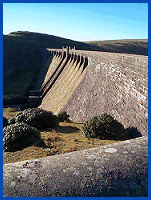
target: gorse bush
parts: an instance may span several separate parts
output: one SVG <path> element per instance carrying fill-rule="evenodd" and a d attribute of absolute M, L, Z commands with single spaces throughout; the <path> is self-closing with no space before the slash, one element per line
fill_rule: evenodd
<path fill-rule="evenodd" d="M 93 117 L 89 120 L 85 122 L 81 128 L 82 135 L 86 137 L 91 138 L 89 137 L 95 138 L 99 137 L 101 139 L 122 139 L 126 137 L 127 137 L 127 132 L 121 123 L 116 120 L 111 116 L 105 113 L 99 116 L 95 116 Z"/>
<path fill-rule="evenodd" d="M 63 111 L 59 112 L 58 116 L 57 114 L 59 122 L 69 122 L 70 120 L 69 121 L 69 116 L 66 111 Z"/>
<path fill-rule="evenodd" d="M 99 128 L 101 124 L 101 123 L 98 116 L 95 116 L 93 117 L 89 120 L 85 122 L 81 128 L 82 135 L 87 137 L 90 138 L 90 137 L 97 138 L 99 134 Z"/>
<path fill-rule="evenodd" d="M 35 128 L 31 127 L 28 125 L 22 122 L 23 123 L 18 123 L 12 124 L 3 128 L 3 150 L 6 151 L 14 151 L 21 150 L 26 147 L 33 145 L 39 146 L 43 146 L 44 145 L 44 141 L 42 140 L 40 136 L 40 132 Z"/>
<path fill-rule="evenodd" d="M 7 126 L 8 125 L 8 121 L 6 117 L 3 116 L 3 127 Z"/>
<path fill-rule="evenodd" d="M 19 122 L 24 122 L 31 126 L 38 128 L 38 129 L 53 128 L 58 125 L 58 117 L 54 115 L 53 114 L 51 111 L 46 111 L 42 109 L 38 108 L 31 108 L 33 109 L 28 108 L 30 109 L 25 109 L 24 111 L 19 113 L 12 118 L 8 120 L 8 123 L 11 124 Z"/>

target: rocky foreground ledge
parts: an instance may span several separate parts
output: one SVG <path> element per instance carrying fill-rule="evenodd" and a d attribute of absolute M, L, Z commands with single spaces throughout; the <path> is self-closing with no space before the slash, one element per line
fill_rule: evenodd
<path fill-rule="evenodd" d="M 6 197 L 147 197 L 148 195 L 148 136 L 120 142 L 86 150 L 84 150 L 58 155 L 37 159 L 7 164 L 4 164 L 3 169 L 3 196 Z"/>

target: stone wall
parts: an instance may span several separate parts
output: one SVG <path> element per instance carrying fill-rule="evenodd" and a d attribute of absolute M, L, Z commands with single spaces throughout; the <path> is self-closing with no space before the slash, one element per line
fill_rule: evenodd
<path fill-rule="evenodd" d="M 88 67 L 87 65 L 85 76 L 80 84 L 72 95 L 70 99 L 67 103 L 62 110 L 66 110 L 70 116 L 72 120 L 80 121 L 84 121 L 95 115 L 98 115 L 105 112 L 113 116 L 125 126 L 125 128 L 130 126 L 135 127 L 140 131 L 142 135 L 146 135 L 148 128 L 148 57 L 146 56 L 123 54 L 101 52 L 79 51 L 78 50 L 74 51 L 72 49 L 71 53 L 76 53 L 88 57 Z"/>
<path fill-rule="evenodd" d="M 5 164 L 3 166 L 3 196 L 6 197 L 147 197 L 148 195 L 148 137 L 146 136 L 107 145 L 105 145 L 95 148 L 72 152 L 60 155 L 50 156 L 37 159 Z"/>

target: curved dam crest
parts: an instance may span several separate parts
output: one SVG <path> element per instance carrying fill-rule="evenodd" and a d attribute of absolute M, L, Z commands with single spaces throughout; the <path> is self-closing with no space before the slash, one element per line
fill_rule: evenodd
<path fill-rule="evenodd" d="M 95 115 L 99 115 L 106 112 L 122 123 L 126 129 L 129 126 L 137 128 L 142 135 L 146 135 L 148 132 L 148 56 L 136 55 L 117 53 L 83 51 L 71 49 L 66 52 L 65 49 L 48 49 L 50 52 L 52 57 L 52 61 L 49 66 L 42 88 L 47 82 L 51 78 L 48 89 L 42 100 L 40 107 L 44 109 L 52 111 L 56 114 L 63 110 L 64 110 L 69 114 L 71 119 L 75 121 L 79 121 L 83 122 Z"/>

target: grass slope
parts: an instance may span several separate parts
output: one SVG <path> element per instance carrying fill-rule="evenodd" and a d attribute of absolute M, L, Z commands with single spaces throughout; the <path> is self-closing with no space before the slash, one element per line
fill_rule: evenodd
<path fill-rule="evenodd" d="M 95 41 L 87 42 L 85 43 L 89 44 L 96 47 L 95 48 L 99 51 L 115 52 L 120 53 L 127 53 L 131 54 L 146 55 L 147 57 L 148 53 L 148 39 L 126 39 L 124 40 L 113 40 L 99 41 Z"/>
<path fill-rule="evenodd" d="M 31 43 L 40 48 L 55 48 L 59 49 L 63 47 L 61 46 L 69 46 L 73 48 L 75 45 L 77 49 L 84 49 L 86 50 L 90 48 L 92 46 L 90 45 L 85 43 L 72 40 L 65 38 L 55 36 L 46 34 L 38 33 L 34 32 L 22 31 L 16 31 L 18 32 L 13 32 L 7 35 L 9 38 L 13 38 L 19 40 L 21 40 L 25 42 Z"/>
<path fill-rule="evenodd" d="M 36 46 L 32 43 L 26 41 L 11 37 L 7 36 L 3 36 L 3 93 L 4 97 L 15 96 L 20 96 L 25 94 L 32 83 L 37 72 L 39 71 L 40 67 L 41 58 L 41 54 Z"/>
<path fill-rule="evenodd" d="M 148 39 L 137 39 L 117 40 L 112 40 L 98 41 L 84 42 L 80 42 L 65 38 L 55 36 L 46 34 L 32 32 L 24 31 L 16 31 L 18 32 L 13 32 L 9 34 L 8 35 L 9 38 L 13 38 L 17 40 L 21 40 L 25 42 L 33 44 L 38 47 L 41 48 L 57 48 L 59 49 L 63 47 L 61 46 L 69 46 L 73 48 L 75 45 L 76 49 L 85 50 L 102 51 L 109 52 L 128 53 L 133 54 L 148 55 Z"/>

